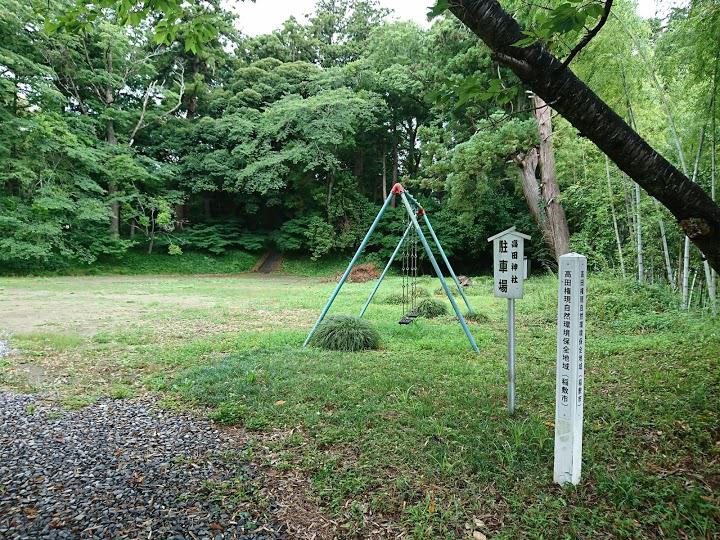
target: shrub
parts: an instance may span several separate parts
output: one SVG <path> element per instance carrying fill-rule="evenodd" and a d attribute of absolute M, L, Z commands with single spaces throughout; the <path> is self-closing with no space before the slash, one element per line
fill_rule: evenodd
<path fill-rule="evenodd" d="M 386 304 L 395 305 L 401 305 L 403 302 L 403 294 L 400 292 L 388 295 L 384 298 L 382 302 Z M 431 296 L 428 290 L 423 288 L 418 288 L 415 292 L 415 298 L 427 298 Z M 406 301 L 409 296 L 410 295 L 406 296 Z"/>
<path fill-rule="evenodd" d="M 453 284 L 448 283 L 448 287 L 451 293 L 451 294 L 456 297 L 461 295 L 460 294 L 457 287 Z M 434 290 L 434 295 L 445 297 L 446 295 L 445 291 L 441 285 Z"/>
<path fill-rule="evenodd" d="M 467 312 L 463 314 L 464 319 L 469 322 L 480 323 L 488 322 L 490 319 L 486 314 L 478 312 Z"/>
<path fill-rule="evenodd" d="M 377 349 L 379 345 L 379 334 L 369 323 L 356 317 L 348 316 L 332 316 L 324 320 L 318 327 L 312 339 L 312 344 L 322 349 L 345 351 L 357 351 L 369 349 Z"/>
<path fill-rule="evenodd" d="M 435 318 L 447 314 L 447 307 L 441 302 L 434 299 L 429 298 L 421 300 L 417 307 L 417 311 L 419 316 L 427 318 Z"/>
<path fill-rule="evenodd" d="M 592 293 L 588 296 L 588 317 L 593 320 L 610 322 L 633 317 L 639 315 L 647 315 L 671 312 L 677 309 L 677 297 L 669 287 L 661 285 L 641 284 L 624 280 L 613 280 L 606 279 L 593 282 L 590 289 Z"/>

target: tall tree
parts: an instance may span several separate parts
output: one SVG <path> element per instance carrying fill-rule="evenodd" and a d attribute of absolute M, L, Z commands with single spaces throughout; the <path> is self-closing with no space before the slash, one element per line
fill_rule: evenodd
<path fill-rule="evenodd" d="M 685 232 L 706 256 L 714 269 L 720 268 L 720 207 L 702 190 L 656 151 L 581 81 L 572 72 L 567 65 L 550 53 L 542 44 L 535 42 L 526 46 L 516 45 L 527 39 L 518 22 L 505 11 L 496 0 L 448 0 L 447 5 L 451 12 L 466 24 L 490 47 L 498 61 L 509 67 L 527 85 L 568 120 L 574 127 L 591 140 L 624 171 L 671 211 Z"/>

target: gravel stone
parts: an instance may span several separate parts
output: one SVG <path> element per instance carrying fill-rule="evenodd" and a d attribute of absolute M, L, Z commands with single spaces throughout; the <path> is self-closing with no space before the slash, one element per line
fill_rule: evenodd
<path fill-rule="evenodd" d="M 282 528 L 269 523 L 252 522 L 248 500 L 236 495 L 245 489 L 252 490 L 253 469 L 241 458 L 242 442 L 219 430 L 210 422 L 160 410 L 151 399 L 127 400 L 102 400 L 80 410 L 66 412 L 37 396 L 0 392 L 0 539 L 85 539 L 104 538 L 269 540 L 284 537 Z"/>

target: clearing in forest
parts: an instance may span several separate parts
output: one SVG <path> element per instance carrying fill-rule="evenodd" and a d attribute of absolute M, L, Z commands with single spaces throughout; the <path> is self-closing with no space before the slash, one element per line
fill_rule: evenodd
<path fill-rule="evenodd" d="M 382 302 L 399 288 L 399 278 L 388 278 L 365 316 L 381 332 L 381 350 L 361 353 L 334 353 L 299 347 L 335 283 L 276 274 L 224 276 L 0 278 L 3 332 L 12 352 L 0 360 L 0 384 L 6 392 L 35 392 L 63 411 L 108 404 L 107 398 L 127 400 L 128 411 L 152 397 L 181 418 L 189 412 L 243 429 L 241 460 L 253 473 L 206 493 L 235 505 L 260 504 L 260 498 L 286 512 L 268 519 L 295 524 L 300 535 L 448 538 L 486 535 L 492 538 L 547 537 L 711 537 L 718 534 L 720 471 L 718 460 L 720 322 L 674 310 L 664 290 L 594 275 L 589 280 L 583 482 L 576 488 L 562 489 L 552 483 L 554 398 L 556 281 L 552 277 L 531 278 L 517 307 L 517 414 L 511 419 L 505 412 L 505 302 L 492 296 L 489 278 L 477 278 L 467 291 L 475 308 L 489 319 L 470 324 L 481 354 L 471 352 L 461 328 L 451 316 L 400 326 L 401 306 Z M 333 308 L 333 313 L 357 314 L 373 284 L 347 283 Z M 437 281 L 421 277 L 420 286 L 436 299 Z M 303 500 L 288 499 L 287 493 L 307 493 Z M 35 407 L 25 407 L 24 414 L 46 414 Z M 254 499 L 239 494 L 262 493 Z"/>

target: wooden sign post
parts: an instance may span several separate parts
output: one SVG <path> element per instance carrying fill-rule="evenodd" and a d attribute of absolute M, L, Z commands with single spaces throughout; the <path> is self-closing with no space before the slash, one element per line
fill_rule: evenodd
<path fill-rule="evenodd" d="M 488 238 L 488 242 L 493 242 L 494 262 L 494 293 L 496 297 L 508 298 L 508 412 L 513 415 L 515 408 L 515 303 L 515 299 L 523 297 L 523 286 L 525 277 L 524 240 L 530 240 L 530 236 L 520 233 L 513 227 Z"/>
<path fill-rule="evenodd" d="M 584 362 L 587 260 L 585 256 L 573 252 L 560 256 L 559 272 L 557 339 L 556 396 L 554 463 L 554 481 L 560 484 L 571 483 L 575 485 L 579 483 L 581 474 L 584 386 Z"/>

